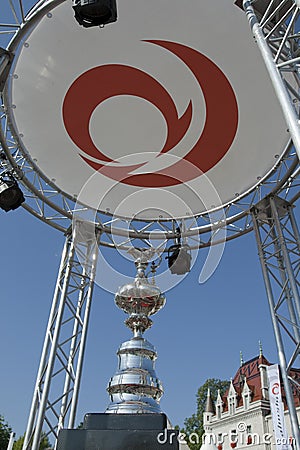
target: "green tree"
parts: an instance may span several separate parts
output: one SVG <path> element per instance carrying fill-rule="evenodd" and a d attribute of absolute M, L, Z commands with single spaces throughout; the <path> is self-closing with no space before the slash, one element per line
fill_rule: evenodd
<path fill-rule="evenodd" d="M 191 450 L 199 450 L 201 446 L 202 442 L 201 438 L 204 432 L 203 425 L 203 415 L 205 408 L 206 404 L 207 394 L 208 388 L 210 388 L 211 398 L 215 401 L 217 397 L 218 390 L 220 390 L 220 394 L 223 395 L 229 386 L 229 382 L 218 379 L 207 379 L 205 383 L 198 389 L 196 397 L 197 399 L 197 409 L 195 414 L 190 417 L 185 419 L 184 426 L 180 431 L 186 435 L 186 440 Z M 199 441 L 194 443 L 190 442 L 188 438 L 194 432 L 200 439 L 190 439 L 193 441 Z"/>
<path fill-rule="evenodd" d="M 39 448 L 39 450 L 48 450 L 46 449 L 52 450 L 52 447 L 49 440 L 47 435 L 43 432 L 42 435 L 41 442 Z"/>
<path fill-rule="evenodd" d="M 43 431 L 42 433 L 41 442 L 39 448 L 39 450 L 44 450 L 51 449 L 51 445 L 49 441 L 48 437 Z M 22 450 L 23 442 L 24 442 L 25 434 L 23 436 L 19 437 L 19 439 L 15 442 L 13 446 L 13 450 Z"/>
<path fill-rule="evenodd" d="M 7 450 L 7 447 L 9 442 L 11 430 L 11 428 L 7 423 L 2 415 L 0 415 L 0 450 Z"/>
<path fill-rule="evenodd" d="M 16 440 L 18 441 L 15 441 L 13 446 L 13 450 L 22 450 L 22 448 L 24 440 L 24 435 L 20 437 Z"/>

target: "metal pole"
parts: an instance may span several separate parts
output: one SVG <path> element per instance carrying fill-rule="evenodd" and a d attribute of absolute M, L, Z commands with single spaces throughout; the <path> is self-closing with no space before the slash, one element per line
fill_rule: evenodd
<path fill-rule="evenodd" d="M 286 299 L 290 317 L 293 325 L 292 325 L 295 338 L 298 344 L 300 341 L 300 337 L 299 330 L 298 319 L 296 315 L 291 294 L 288 283 L 288 279 L 285 272 L 285 268 L 283 259 L 281 251 L 275 231 L 271 222 L 270 226 L 271 230 L 271 234 L 274 242 L 274 246 L 278 263 L 279 270 L 284 292 L 285 292 Z"/>
<path fill-rule="evenodd" d="M 270 198 L 270 202 L 272 213 L 273 218 L 277 233 L 279 241 L 279 245 L 283 256 L 286 269 L 288 278 L 290 283 L 292 292 L 296 307 L 297 313 L 300 318 L 300 301 L 298 289 L 294 274 L 285 240 L 283 234 L 281 227 L 277 209 L 273 198 Z"/>
<path fill-rule="evenodd" d="M 89 224 L 79 221 L 73 224 L 73 235 L 68 235 L 57 279 L 54 297 L 47 329 L 43 352 L 30 415 L 26 438 L 26 448 L 24 445 L 22 450 L 38 450 L 42 430 L 56 441 L 60 428 L 64 427 L 68 416 L 69 426 L 74 426 L 84 355 L 97 261 L 100 232 L 95 232 L 94 227 Z"/>
<path fill-rule="evenodd" d="M 287 367 L 283 343 L 279 326 L 275 312 L 275 304 L 272 289 L 268 272 L 266 265 L 264 253 L 257 218 L 255 212 L 252 212 L 253 222 L 253 226 L 255 233 L 258 248 L 258 252 L 262 270 L 266 290 L 275 338 L 278 351 L 279 363 L 287 401 L 289 409 L 291 423 L 297 450 L 300 450 L 300 435 L 298 421 L 292 392 L 287 373 Z"/>
<path fill-rule="evenodd" d="M 79 390 L 81 379 L 83 361 L 89 320 L 94 282 L 96 271 L 98 252 L 98 240 L 96 236 L 91 235 L 87 246 L 87 250 L 82 272 L 81 285 L 75 317 L 80 318 L 82 309 L 85 303 L 85 309 L 82 324 L 79 320 L 75 320 L 72 334 L 72 338 L 67 366 L 64 390 L 65 395 L 62 402 L 58 426 L 58 431 L 65 426 L 65 418 L 67 411 L 70 406 L 68 400 L 72 375 L 76 376 L 75 377 L 73 386 L 68 428 L 73 428 L 75 423 L 77 405 Z M 79 350 L 76 371 L 73 366 L 75 355 L 78 349 L 78 339 L 80 339 L 80 346 Z M 89 274 L 89 283 L 87 292 L 84 291 L 87 281 L 86 281 L 88 272 Z M 88 267 L 90 263 L 91 267 L 89 269 Z M 81 331 L 79 326 L 79 325 L 81 325 Z"/>
<path fill-rule="evenodd" d="M 0 79 L 2 82 L 1 77 L 8 65 L 10 61 L 10 58 L 8 52 L 5 52 L 3 50 L 5 49 L 1 49 L 3 52 L 4 53 L 0 54 Z"/>
<path fill-rule="evenodd" d="M 295 3 L 298 8 L 300 8 L 300 0 L 294 0 Z"/>
<path fill-rule="evenodd" d="M 266 41 L 257 19 L 250 1 L 248 0 L 243 0 L 243 7 L 245 11 L 254 37 L 260 50 L 278 99 L 287 124 L 299 159 L 300 159 L 300 131 L 298 122 L 298 118 L 287 91 L 284 82 L 274 61 L 272 53 Z M 298 7 L 300 0 L 295 0 Z"/>
<path fill-rule="evenodd" d="M 298 226 L 293 212 L 293 208 L 292 206 L 288 206 L 288 211 L 289 217 L 293 231 L 298 249 L 299 253 L 300 251 L 300 236 Z"/>
<path fill-rule="evenodd" d="M 12 450 L 13 448 L 15 434 L 13 431 L 10 435 L 10 437 L 8 445 L 7 450 Z"/>
<path fill-rule="evenodd" d="M 65 299 L 72 268 L 71 260 L 73 259 L 75 251 L 74 236 L 73 237 L 69 252 L 70 257 L 67 263 L 66 271 L 62 290 L 60 300 L 59 306 L 57 312 L 56 323 L 52 341 L 52 344 L 48 360 L 47 370 L 46 371 L 44 384 L 42 396 L 40 402 L 33 442 L 32 446 L 32 450 L 38 450 L 40 443 L 40 438 L 46 409 L 50 386 L 51 377 L 54 365 L 60 329 L 62 319 L 65 305 Z"/>
<path fill-rule="evenodd" d="M 75 354 L 78 338 L 78 334 L 79 324 L 78 320 L 75 320 L 74 323 L 72 335 L 73 337 L 71 343 L 68 361 L 65 382 L 63 392 L 67 394 L 63 397 L 62 402 L 59 420 L 58 423 L 58 431 L 64 427 L 64 421 L 68 403 L 69 392 L 71 380 L 71 374 L 73 366 L 73 362 Z M 84 300 L 84 285 L 85 281 L 84 278 L 86 274 L 86 270 L 84 266 L 82 273 L 83 277 L 81 281 L 81 288 L 77 305 L 76 316 L 80 318 L 80 313 Z"/>
<path fill-rule="evenodd" d="M 83 361 L 84 357 L 89 320 L 91 305 L 92 298 L 96 273 L 98 254 L 98 243 L 97 241 L 92 253 L 92 265 L 90 279 L 91 280 L 87 294 L 86 305 L 84 320 L 81 337 L 81 346 L 79 352 L 77 364 L 76 376 L 74 384 L 74 389 L 71 406 L 69 419 L 68 428 L 74 428 L 77 408 L 78 401 L 79 389 L 81 381 Z"/>
<path fill-rule="evenodd" d="M 67 256 L 69 252 L 70 240 L 70 236 L 67 236 L 64 246 L 61 259 L 58 275 L 58 279 L 55 288 L 51 310 L 49 316 L 43 348 L 39 367 L 32 402 L 30 412 L 23 445 L 22 450 L 27 450 L 32 437 L 34 431 L 34 427 L 36 412 L 39 400 L 39 388 L 46 365 L 47 361 L 47 357 L 51 342 L 50 341 L 50 331 L 53 323 L 54 323 L 57 306 L 59 299 L 60 292 L 59 285 L 59 278 L 61 274 L 66 261 Z"/>

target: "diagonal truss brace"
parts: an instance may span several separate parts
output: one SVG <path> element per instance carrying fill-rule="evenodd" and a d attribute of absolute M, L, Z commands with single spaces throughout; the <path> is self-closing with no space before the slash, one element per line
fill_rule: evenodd
<path fill-rule="evenodd" d="M 74 428 L 82 369 L 90 312 L 93 289 L 97 263 L 99 234 L 95 234 L 94 228 L 84 222 L 77 222 L 67 235 L 60 266 L 47 328 L 26 432 L 23 446 L 23 450 L 38 450 L 42 433 L 46 433 L 52 441 L 56 441 L 60 429 L 64 427 Z"/>
<path fill-rule="evenodd" d="M 278 353 L 279 361 L 290 418 L 297 449 L 300 450 L 300 434 L 294 399 L 294 393 L 299 395 L 300 389 L 299 380 L 294 379 L 291 375 L 291 368 L 300 357 L 300 305 L 299 288 L 300 282 L 299 278 L 300 266 L 300 237 L 293 211 L 293 205 L 276 196 L 266 198 L 257 204 L 252 210 L 253 223 L 267 296 Z"/>
<path fill-rule="evenodd" d="M 300 137 L 299 114 L 300 98 L 299 94 L 300 80 L 299 76 L 300 60 L 300 37 L 299 26 L 300 0 L 243 0 L 243 7 L 247 16 L 253 36 L 258 46 L 273 85 L 299 158 L 300 160 Z"/>

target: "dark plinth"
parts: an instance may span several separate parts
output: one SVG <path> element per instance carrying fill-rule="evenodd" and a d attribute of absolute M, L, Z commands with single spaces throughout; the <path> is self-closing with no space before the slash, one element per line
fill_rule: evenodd
<path fill-rule="evenodd" d="M 84 419 L 83 428 L 74 430 L 66 429 L 60 431 L 57 446 L 57 450 L 178 450 L 178 430 L 167 430 L 167 417 L 163 414 L 86 414 Z"/>
<path fill-rule="evenodd" d="M 84 429 L 95 430 L 162 430 L 167 428 L 167 418 L 165 414 L 116 414 L 94 413 L 87 413 L 84 418 L 83 427 Z"/>

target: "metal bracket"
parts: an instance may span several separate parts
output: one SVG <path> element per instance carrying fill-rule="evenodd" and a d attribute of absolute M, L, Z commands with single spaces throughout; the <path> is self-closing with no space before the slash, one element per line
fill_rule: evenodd
<path fill-rule="evenodd" d="M 293 4 L 293 0 L 288 0 L 283 4 L 282 0 L 274 0 L 271 4 L 269 0 L 253 0 L 249 2 L 251 3 L 255 13 L 259 18 L 263 17 L 268 8 L 270 15 L 276 10 L 278 10 L 276 14 L 276 20 L 280 20 Z M 243 0 L 237 0 L 233 3 L 241 9 L 244 10 L 243 5 Z"/>
<path fill-rule="evenodd" d="M 254 208 L 258 219 L 262 222 L 267 223 L 269 222 L 270 218 L 272 218 L 272 213 L 270 204 L 269 197 L 266 197 L 266 198 L 257 203 Z M 280 219 L 288 214 L 288 208 L 292 207 L 291 206 L 289 202 L 284 199 L 277 196 L 272 196 L 276 205 L 279 217 Z"/>

